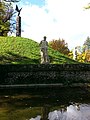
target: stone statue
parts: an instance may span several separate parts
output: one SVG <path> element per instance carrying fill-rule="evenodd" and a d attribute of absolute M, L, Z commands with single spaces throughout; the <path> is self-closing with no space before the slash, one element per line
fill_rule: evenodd
<path fill-rule="evenodd" d="M 20 16 L 20 11 L 21 13 L 22 7 L 20 10 L 16 4 L 16 9 L 14 9 L 18 12 L 18 16 Z"/>
<path fill-rule="evenodd" d="M 49 63 L 48 50 L 48 42 L 46 40 L 46 36 L 44 36 L 44 40 L 41 41 L 39 45 L 40 45 L 41 58 L 41 64 L 48 64 Z"/>

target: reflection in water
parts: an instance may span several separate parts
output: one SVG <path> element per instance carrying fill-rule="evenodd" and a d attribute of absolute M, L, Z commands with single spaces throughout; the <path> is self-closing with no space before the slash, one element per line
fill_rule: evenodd
<path fill-rule="evenodd" d="M 51 120 L 90 120 L 90 105 L 83 104 L 78 106 L 76 105 L 70 105 L 69 108 L 68 106 L 66 111 L 62 110 L 60 111 L 56 110 L 52 112 L 49 113 L 48 119 Z"/>
<path fill-rule="evenodd" d="M 28 119 L 31 120 L 40 120 L 41 118 L 41 116 L 39 115 L 35 118 Z"/>
<path fill-rule="evenodd" d="M 0 120 L 39 120 L 90 120 L 90 92 L 86 90 L 88 89 L 79 88 L 75 87 L 77 88 L 54 88 L 56 89 L 50 88 L 45 88 L 25 89 L 14 89 L 4 90 L 0 90 Z"/>
<path fill-rule="evenodd" d="M 48 119 L 49 120 L 90 120 L 90 105 L 84 104 L 80 105 L 72 105 L 68 106 L 66 110 L 65 109 L 57 110 L 52 111 L 54 112 L 49 112 L 48 117 L 49 118 L 42 118 L 42 120 L 44 120 L 46 119 L 46 120 Z M 35 118 L 28 119 L 31 120 L 41 120 L 41 117 L 42 116 L 38 116 Z"/>

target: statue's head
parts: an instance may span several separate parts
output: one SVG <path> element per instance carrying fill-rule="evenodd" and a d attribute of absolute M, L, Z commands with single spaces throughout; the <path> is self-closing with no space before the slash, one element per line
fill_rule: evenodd
<path fill-rule="evenodd" d="M 42 37 L 44 38 L 45 41 L 47 37 L 46 36 Z"/>

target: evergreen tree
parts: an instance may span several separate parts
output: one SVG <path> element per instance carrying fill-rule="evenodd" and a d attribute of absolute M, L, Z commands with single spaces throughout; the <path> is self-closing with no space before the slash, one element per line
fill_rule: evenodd
<path fill-rule="evenodd" d="M 83 45 L 83 51 L 84 51 L 86 56 L 85 59 L 86 62 L 90 62 L 90 37 L 87 37 L 87 38 Z"/>
<path fill-rule="evenodd" d="M 90 50 L 90 38 L 89 35 L 83 45 L 83 51 L 85 51 Z"/>

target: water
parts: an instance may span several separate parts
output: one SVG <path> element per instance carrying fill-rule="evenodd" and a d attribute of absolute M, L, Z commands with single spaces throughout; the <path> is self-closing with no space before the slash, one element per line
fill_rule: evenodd
<path fill-rule="evenodd" d="M 78 105 L 73 104 L 75 105 L 71 105 L 66 108 L 66 110 L 62 109 L 63 110 L 55 110 L 49 113 L 49 115 L 48 119 L 51 120 L 90 120 L 90 105 L 86 104 L 82 104 L 77 106 Z"/>
<path fill-rule="evenodd" d="M 23 89 L 7 89 L 5 90 L 1 89 L 0 92 L 0 120 L 90 120 L 90 89 L 88 88 L 55 88 L 51 87 L 53 88 L 41 88 Z"/>

